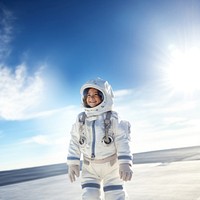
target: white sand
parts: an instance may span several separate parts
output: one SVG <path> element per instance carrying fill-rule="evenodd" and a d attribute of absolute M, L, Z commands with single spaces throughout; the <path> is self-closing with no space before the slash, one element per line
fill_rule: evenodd
<path fill-rule="evenodd" d="M 130 200 L 200 200 L 200 161 L 184 161 L 182 162 L 175 162 L 167 164 L 146 164 L 134 165 L 134 175 L 132 181 L 126 183 L 127 192 L 128 192 Z M 80 178 L 73 184 L 70 183 L 67 175 L 58 176 L 42 179 L 10 185 L 0 187 L 0 200 L 81 200 L 81 195 Z"/>

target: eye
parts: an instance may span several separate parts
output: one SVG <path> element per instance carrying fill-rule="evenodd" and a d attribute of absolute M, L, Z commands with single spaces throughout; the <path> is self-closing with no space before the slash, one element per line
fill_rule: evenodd
<path fill-rule="evenodd" d="M 87 97 L 91 97 L 89 98 L 95 97 L 99 97 L 99 94 L 97 93 L 92 95 L 91 94 L 87 94 Z"/>

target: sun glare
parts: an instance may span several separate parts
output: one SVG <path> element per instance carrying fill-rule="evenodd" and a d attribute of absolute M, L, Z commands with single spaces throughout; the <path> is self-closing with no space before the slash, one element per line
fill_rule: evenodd
<path fill-rule="evenodd" d="M 172 50 L 171 48 L 171 59 L 169 64 L 170 65 L 165 68 L 165 77 L 167 82 L 170 86 L 172 88 L 177 91 L 180 91 L 186 93 L 192 93 L 198 90 L 200 90 L 200 76 L 199 78 L 200 72 L 200 49 L 198 48 L 192 48 L 186 51 L 182 51 L 178 49 L 173 48 Z"/>

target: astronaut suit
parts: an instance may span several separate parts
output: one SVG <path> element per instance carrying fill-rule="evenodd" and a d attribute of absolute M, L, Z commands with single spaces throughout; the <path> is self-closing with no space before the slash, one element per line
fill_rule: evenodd
<path fill-rule="evenodd" d="M 130 122 L 120 120 L 116 112 L 112 111 L 113 101 L 113 92 L 111 87 L 107 81 L 97 78 L 97 79 L 88 81 L 87 83 L 83 85 L 80 91 L 83 98 L 86 93 L 85 91 L 89 88 L 94 88 L 101 92 L 102 101 L 99 105 L 92 107 L 85 106 L 84 108 L 85 112 L 79 114 L 75 123 L 72 127 L 67 160 L 68 168 L 68 172 L 71 182 L 75 181 L 75 176 L 79 177 L 81 155 L 83 157 L 82 176 L 81 182 L 82 188 L 82 200 L 101 200 L 102 195 L 101 192 L 102 190 L 105 200 L 124 200 L 127 198 L 123 183 L 132 179 L 132 172 L 131 168 L 132 164 L 132 155 L 130 149 Z M 111 123 L 107 123 L 107 129 L 105 125 L 106 120 Z M 108 113 L 110 113 L 108 118 Z"/>

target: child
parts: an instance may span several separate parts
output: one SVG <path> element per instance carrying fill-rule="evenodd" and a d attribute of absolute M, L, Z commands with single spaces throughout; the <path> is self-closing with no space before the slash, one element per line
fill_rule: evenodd
<path fill-rule="evenodd" d="M 116 112 L 112 111 L 113 101 L 113 92 L 111 87 L 107 81 L 98 78 L 95 80 L 91 80 L 84 84 L 81 89 L 82 101 L 85 112 L 79 114 L 76 122 L 73 126 L 71 132 L 71 137 L 67 161 L 68 167 L 68 172 L 71 182 L 75 181 L 75 176 L 79 177 L 80 165 L 80 158 L 83 154 L 82 178 L 81 183 L 83 191 L 82 196 L 82 200 L 101 200 L 101 183 L 103 188 L 105 200 L 125 200 L 125 192 L 123 182 L 131 180 L 132 176 L 132 172 L 131 168 L 132 164 L 132 156 L 129 145 L 130 139 L 130 124 L 126 121 L 120 121 Z"/>

